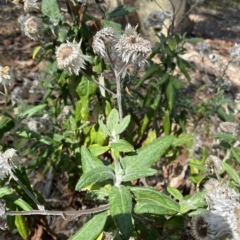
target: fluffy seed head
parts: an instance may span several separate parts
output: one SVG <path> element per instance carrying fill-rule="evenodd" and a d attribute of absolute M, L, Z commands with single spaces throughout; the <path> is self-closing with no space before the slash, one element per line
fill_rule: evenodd
<path fill-rule="evenodd" d="M 111 51 L 111 47 L 114 45 L 115 45 L 119 38 L 119 34 L 111 27 L 106 27 L 97 32 L 93 39 L 92 47 L 95 54 L 101 55 L 103 58 L 107 57 L 108 50 L 109 51 Z"/>
<path fill-rule="evenodd" d="M 43 39 L 44 37 L 43 31 L 44 27 L 41 19 L 37 17 L 33 16 L 28 16 L 30 15 L 24 16 L 21 15 L 18 20 L 18 21 L 21 25 L 21 29 L 23 34 L 35 41 L 39 41 Z"/>
<path fill-rule="evenodd" d="M 147 40 L 143 39 L 142 37 L 137 34 L 136 30 L 137 29 L 130 26 L 132 25 L 128 24 L 125 30 L 125 32 L 120 38 L 118 42 L 115 46 L 117 52 L 121 58 L 123 62 L 127 64 L 131 63 L 135 63 L 140 66 L 146 63 L 147 61 L 146 59 L 149 53 L 150 55 L 151 51 L 151 43 Z"/>
<path fill-rule="evenodd" d="M 79 75 L 78 74 L 80 69 L 85 68 L 85 61 L 89 61 L 89 57 L 80 53 L 80 50 L 81 40 L 79 44 L 77 44 L 69 42 L 61 44 L 60 46 L 56 48 L 56 54 L 57 64 L 59 69 L 65 70 L 71 74 Z"/>
<path fill-rule="evenodd" d="M 221 171 L 222 167 L 221 161 L 218 157 L 211 155 L 206 159 L 206 160 L 205 164 L 206 168 L 212 172 L 219 173 Z"/>
<path fill-rule="evenodd" d="M 196 216 L 192 219 L 192 223 L 191 232 L 195 239 L 200 240 L 211 240 L 223 238 L 231 236 L 231 230 L 229 225 L 227 221 L 222 217 L 216 214 L 208 213 L 203 213 Z"/>
<path fill-rule="evenodd" d="M 9 162 L 9 163 L 11 166 L 16 168 L 17 167 L 22 163 L 21 159 L 18 154 L 18 151 L 12 148 L 8 149 L 1 155 Z"/>
<path fill-rule="evenodd" d="M 0 66 L 0 83 L 6 86 L 7 85 L 11 85 L 13 83 L 13 79 L 11 77 L 9 73 L 10 68 L 7 66 L 4 67 Z"/>
<path fill-rule="evenodd" d="M 216 130 L 220 133 L 229 133 L 236 137 L 236 135 L 237 137 L 239 133 L 239 129 L 238 124 L 230 122 L 222 122 L 221 124 L 220 122 L 218 129 Z"/>

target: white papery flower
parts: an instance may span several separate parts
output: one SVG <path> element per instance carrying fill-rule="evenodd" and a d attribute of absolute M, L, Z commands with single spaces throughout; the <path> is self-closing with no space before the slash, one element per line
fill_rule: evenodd
<path fill-rule="evenodd" d="M 65 70 L 71 74 L 79 75 L 78 74 L 81 68 L 85 68 L 86 61 L 90 61 L 89 60 L 90 57 L 80 53 L 80 50 L 81 40 L 79 44 L 73 43 L 67 41 L 67 43 L 64 43 L 60 45 L 60 46 L 56 48 L 56 54 L 57 64 L 59 69 Z"/>
<path fill-rule="evenodd" d="M 125 29 L 125 33 L 121 36 L 118 42 L 115 46 L 116 49 L 118 54 L 123 62 L 127 64 L 131 63 L 135 63 L 140 66 L 148 62 L 146 61 L 147 56 L 151 53 L 151 45 L 150 41 L 146 40 L 139 35 L 136 31 L 137 25 L 134 29 L 130 24 L 128 24 Z"/>
<path fill-rule="evenodd" d="M 11 85 L 13 83 L 13 79 L 11 77 L 9 73 L 10 69 L 8 66 L 2 67 L 1 65 L 0 67 L 0 82 L 1 84 L 6 86 L 7 85 Z"/>
<path fill-rule="evenodd" d="M 28 15 L 26 16 L 21 15 L 18 19 L 18 21 L 20 24 L 22 33 L 33 40 L 38 41 L 42 40 L 44 37 L 44 27 L 43 23 L 41 19 L 37 17 Z"/>

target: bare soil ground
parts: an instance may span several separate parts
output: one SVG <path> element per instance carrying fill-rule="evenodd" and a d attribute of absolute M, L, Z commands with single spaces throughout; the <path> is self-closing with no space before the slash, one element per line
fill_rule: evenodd
<path fill-rule="evenodd" d="M 196 22 L 192 32 L 193 36 L 200 37 L 210 44 L 212 53 L 217 53 L 220 57 L 220 61 L 214 64 L 209 60 L 208 56 L 204 56 L 204 65 L 202 61 L 202 57 L 198 52 L 194 50 L 194 46 L 190 44 L 187 45 L 188 52 L 182 57 L 195 63 L 196 69 L 190 73 L 192 78 L 192 83 L 198 86 L 205 84 L 211 86 L 217 76 L 221 76 L 222 72 L 223 66 L 227 64 L 230 50 L 234 43 L 240 43 L 240 4 L 235 4 L 234 7 L 219 4 L 211 6 L 203 6 L 196 9 L 191 13 L 190 18 Z M 11 73 L 15 80 L 14 84 L 9 87 L 10 94 L 14 92 L 17 87 L 23 90 L 18 93 L 18 97 L 28 101 L 36 101 L 36 99 L 30 99 L 25 88 L 29 87 L 24 82 L 30 83 L 39 79 L 40 71 L 43 67 L 41 64 L 37 65 L 35 60 L 32 59 L 32 55 L 33 49 L 39 44 L 22 35 L 17 20 L 20 14 L 24 14 L 21 6 L 14 5 L 4 0 L 0 0 L 0 66 L 11 66 Z M 182 154 L 171 166 L 164 167 L 161 177 L 147 179 L 145 183 L 161 190 L 163 185 L 167 183 L 174 187 L 183 187 L 188 184 L 185 180 L 185 162 L 187 158 L 184 150 Z M 65 209 L 71 207 L 91 208 L 91 203 L 83 202 L 81 196 L 65 190 L 60 199 L 56 199 L 56 205 Z M 72 235 L 78 224 L 74 222 L 69 224 L 59 219 L 49 219 L 51 227 L 51 224 L 58 227 L 53 231 L 59 234 L 44 239 L 67 239 L 67 236 Z M 232 82 L 229 97 L 234 98 L 235 94 L 239 92 L 240 84 L 240 68 L 236 65 L 230 65 L 225 74 L 226 78 Z M 44 220 L 40 219 L 39 227 L 35 235 L 31 239 L 38 240 L 37 236 L 42 230 Z M 1 235 L 1 239 L 22 239 L 15 235 L 5 234 Z M 33 181 L 40 187 L 39 191 L 41 191 L 41 172 L 38 177 L 34 176 Z M 200 101 L 204 98 L 207 99 L 212 92 L 206 91 L 204 96 L 200 96 L 196 101 Z M 0 98 L 0 108 L 3 103 L 4 99 Z M 55 179 L 57 183 L 61 185 L 60 179 Z M 87 219 L 82 218 L 82 223 Z M 51 196 L 53 200 L 56 196 Z"/>

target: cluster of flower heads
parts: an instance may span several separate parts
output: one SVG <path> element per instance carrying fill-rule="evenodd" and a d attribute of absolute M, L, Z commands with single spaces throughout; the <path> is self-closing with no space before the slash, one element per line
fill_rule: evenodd
<path fill-rule="evenodd" d="M 13 168 L 17 168 L 21 163 L 21 159 L 18 154 L 16 150 L 12 148 L 7 150 L 3 152 L 0 151 L 0 178 L 3 178 L 7 176 L 11 173 L 11 169 Z"/>
<path fill-rule="evenodd" d="M 198 240 L 212 240 L 223 239 L 228 237 L 236 240 L 240 239 L 240 226 L 239 215 L 240 211 L 239 194 L 234 190 L 230 188 L 224 183 L 220 183 L 214 179 L 210 179 L 205 185 L 206 191 L 205 198 L 208 205 L 208 212 L 198 215 L 193 218 L 192 225 L 192 235 Z"/>
<path fill-rule="evenodd" d="M 151 52 L 151 43 L 147 40 L 141 37 L 136 31 L 137 27 L 132 27 L 129 23 L 125 29 L 124 33 L 121 35 L 114 30 L 114 29 L 110 27 L 104 28 L 98 32 L 95 36 L 93 40 L 92 46 L 95 53 L 104 57 L 104 61 L 109 61 L 109 58 L 116 57 L 122 62 L 126 64 L 126 65 L 131 63 L 136 64 L 140 66 L 147 62 L 147 57 Z"/>
<path fill-rule="evenodd" d="M 19 4 L 23 4 L 24 6 L 24 11 L 26 12 L 30 12 L 37 11 L 39 8 L 37 2 L 37 0 L 14 0 L 11 2 L 18 5 Z"/>
<path fill-rule="evenodd" d="M 174 15 L 173 12 L 169 11 L 155 11 L 151 13 L 150 13 L 146 19 L 145 19 L 143 23 L 144 23 L 144 27 L 147 29 L 153 28 L 156 32 L 161 31 L 165 20 L 168 19 L 172 20 Z"/>
<path fill-rule="evenodd" d="M 7 66 L 4 67 L 0 66 L 0 82 L 1 84 L 6 86 L 7 85 L 11 85 L 13 83 L 13 79 L 11 77 L 9 72 L 10 70 L 11 69 Z"/>

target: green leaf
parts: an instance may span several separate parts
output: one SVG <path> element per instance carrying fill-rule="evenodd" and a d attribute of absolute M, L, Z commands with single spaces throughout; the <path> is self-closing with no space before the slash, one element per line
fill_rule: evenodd
<path fill-rule="evenodd" d="M 117 125 L 115 131 L 116 129 L 116 135 L 118 135 L 122 133 L 128 126 L 130 122 L 131 117 L 129 116 L 131 115 L 127 115 L 127 116 L 123 118 L 124 119 L 120 122 L 121 123 Z"/>
<path fill-rule="evenodd" d="M 20 131 L 22 130 L 17 130 L 16 133 L 17 135 L 27 139 L 34 139 L 42 143 L 47 145 L 51 145 L 53 143 L 48 139 L 44 138 L 42 135 L 35 132 L 34 131 L 26 130 Z"/>
<path fill-rule="evenodd" d="M 4 117 L 4 118 L 0 120 L 0 138 L 1 140 L 4 134 L 5 133 L 11 130 L 14 126 L 14 120 L 8 117 Z"/>
<path fill-rule="evenodd" d="M 110 149 L 108 146 L 101 146 L 97 144 L 92 144 L 94 145 L 90 145 L 89 148 L 90 152 L 95 156 L 98 156 L 106 152 Z"/>
<path fill-rule="evenodd" d="M 154 163 L 160 159 L 160 158 L 164 153 L 170 146 L 174 138 L 173 136 L 166 136 L 152 142 L 137 150 L 135 154 L 128 156 L 124 157 L 121 162 L 126 176 L 125 177 L 123 176 L 124 181 L 126 181 L 135 180 L 129 178 L 128 175 L 130 175 L 134 176 L 134 170 L 137 174 L 137 172 L 148 169 Z"/>
<path fill-rule="evenodd" d="M 92 97 L 94 96 L 96 92 L 97 86 L 94 82 L 89 81 L 86 77 L 83 76 L 81 79 L 81 81 L 78 86 L 76 90 L 77 93 L 80 98 L 85 97 Z"/>
<path fill-rule="evenodd" d="M 232 153 L 234 158 L 237 160 L 238 164 L 240 164 L 240 150 L 236 148 L 232 148 Z"/>
<path fill-rule="evenodd" d="M 171 82 L 175 89 L 179 89 L 184 88 L 185 85 L 184 84 L 178 77 L 174 76 L 170 76 L 169 78 Z"/>
<path fill-rule="evenodd" d="M 23 200 L 21 199 L 8 188 L 6 187 L 2 187 L 4 188 L 0 188 L 0 198 L 2 198 L 6 200 L 7 201 L 12 202 L 16 205 L 20 207 L 22 209 L 26 211 L 31 210 L 32 210 L 32 207 L 27 203 Z"/>
<path fill-rule="evenodd" d="M 15 216 L 15 224 L 17 228 L 19 233 L 23 239 L 27 239 L 29 234 L 27 233 L 29 232 L 27 222 L 25 217 L 20 215 L 16 215 L 18 216 Z"/>
<path fill-rule="evenodd" d="M 137 214 L 144 214 L 146 213 L 160 215 L 171 215 L 176 213 L 177 212 L 170 209 L 165 208 L 157 203 L 151 200 L 145 199 L 141 199 L 137 201 L 137 203 L 134 208 L 134 212 Z"/>
<path fill-rule="evenodd" d="M 201 38 L 189 38 L 185 40 L 190 43 L 202 42 L 204 40 Z"/>
<path fill-rule="evenodd" d="M 104 166 L 101 166 L 94 168 L 87 172 L 82 175 L 75 188 L 75 190 L 79 190 L 87 186 L 96 182 L 101 182 L 108 179 L 114 179 L 115 176 L 113 171 L 110 167 Z"/>
<path fill-rule="evenodd" d="M 103 20 L 104 26 L 105 27 L 111 27 L 117 31 L 117 32 L 121 32 L 121 24 L 111 21 Z"/>
<path fill-rule="evenodd" d="M 75 234 L 71 237 L 70 236 L 69 240 L 97 240 L 95 239 L 99 236 L 103 229 L 107 218 L 107 211 L 105 211 L 94 216 L 93 218 L 83 225 L 83 227 Z"/>
<path fill-rule="evenodd" d="M 167 191 L 174 197 L 179 200 L 182 200 L 183 199 L 183 195 L 182 194 L 178 189 L 170 187 L 167 187 Z"/>
<path fill-rule="evenodd" d="M 168 37 L 167 43 L 171 51 L 174 51 L 177 47 L 177 43 L 175 37 L 170 37 L 169 39 Z"/>
<path fill-rule="evenodd" d="M 36 106 L 35 106 L 22 113 L 21 112 L 21 117 L 25 118 L 29 118 L 30 117 L 36 113 L 38 112 L 42 112 L 47 106 L 47 104 L 41 104 Z"/>
<path fill-rule="evenodd" d="M 218 134 L 214 134 L 213 137 L 216 138 L 227 141 L 236 141 L 237 140 L 236 137 L 235 138 L 232 134 L 228 133 L 220 133 Z"/>
<path fill-rule="evenodd" d="M 159 208 L 163 207 L 164 208 L 175 211 L 175 212 L 179 212 L 180 209 L 179 204 L 169 197 L 162 193 L 156 190 L 150 188 L 144 187 L 129 187 L 130 191 L 133 192 L 134 195 L 137 200 L 137 201 L 142 200 L 147 200 L 152 203 L 159 206 Z"/>
<path fill-rule="evenodd" d="M 126 173 L 125 171 L 121 181 L 126 182 L 138 179 L 139 178 L 150 176 L 152 176 L 156 174 L 157 174 L 157 170 L 150 168 L 138 168 L 130 170 L 129 169 Z"/>
<path fill-rule="evenodd" d="M 91 154 L 91 152 L 84 146 L 82 146 L 81 149 L 81 159 L 83 172 L 86 173 L 91 170 L 97 167 L 102 166 L 104 165 L 101 160 Z"/>
<path fill-rule="evenodd" d="M 32 57 L 34 60 L 37 54 L 41 48 L 43 46 L 38 46 L 36 47 L 35 47 L 32 54 Z"/>
<path fill-rule="evenodd" d="M 133 230 L 131 217 L 132 207 L 132 199 L 130 191 L 124 186 L 120 186 L 118 187 L 114 186 L 111 191 L 109 197 L 110 209 L 110 213 L 114 220 L 117 226 L 127 240 L 131 236 L 132 230 Z"/>
<path fill-rule="evenodd" d="M 172 144 L 174 146 L 180 146 L 190 142 L 193 140 L 193 136 L 192 136 L 189 134 L 184 134 L 175 138 Z"/>
<path fill-rule="evenodd" d="M 222 165 L 225 170 L 226 170 L 229 175 L 229 177 L 233 179 L 236 183 L 240 183 L 240 178 L 238 172 L 231 166 L 227 163 L 226 162 L 222 162 Z"/>
<path fill-rule="evenodd" d="M 58 23 L 58 22 L 61 18 L 61 14 L 56 0 L 42 0 L 41 10 L 42 10 L 43 15 L 44 15 L 48 16 L 53 23 Z"/>
<path fill-rule="evenodd" d="M 169 111 L 165 111 L 164 113 L 163 124 L 164 133 L 167 135 L 171 134 L 170 133 L 170 132 L 171 128 L 170 130 L 171 124 L 170 119 L 170 115 Z"/>
<path fill-rule="evenodd" d="M 142 85 L 142 83 L 146 80 L 150 78 L 156 73 L 160 71 L 159 65 L 157 64 L 151 64 L 150 68 L 149 66 L 148 68 L 144 75 L 140 80 L 135 86 L 134 88 L 136 89 L 137 88 Z"/>
<path fill-rule="evenodd" d="M 107 124 L 106 122 L 107 127 L 111 133 L 112 135 L 113 131 L 117 131 L 114 129 L 116 129 L 116 125 L 117 127 L 119 123 L 119 114 L 117 110 L 116 109 L 112 109 L 107 119 Z M 116 135 L 115 133 L 114 135 Z"/>
<path fill-rule="evenodd" d="M 175 96 L 174 98 L 175 93 L 174 88 L 171 82 L 169 82 L 167 86 L 166 93 L 167 98 L 168 102 L 168 103 L 170 110 L 173 108 L 174 100 Z"/>
<path fill-rule="evenodd" d="M 134 12 L 138 9 L 134 7 L 130 7 L 125 5 L 121 5 L 117 7 L 114 10 L 108 14 L 109 18 L 110 19 L 118 17 L 121 17 L 127 15 L 132 12 Z"/>
<path fill-rule="evenodd" d="M 191 210 L 197 209 L 205 206 L 206 205 L 204 197 L 204 193 L 202 192 L 200 192 L 193 195 L 184 197 L 184 199 L 179 202 L 180 206 L 180 213 L 183 214 Z"/>
<path fill-rule="evenodd" d="M 109 136 L 111 136 L 111 134 L 109 130 L 103 122 L 102 119 L 99 119 L 99 122 L 98 120 L 100 128 Z"/>
<path fill-rule="evenodd" d="M 134 148 L 131 144 L 124 140 L 120 139 L 121 140 L 118 140 L 115 142 L 110 143 L 110 147 L 111 147 L 115 150 L 121 152 L 134 152 Z"/>
<path fill-rule="evenodd" d="M 191 78 L 187 70 L 186 69 L 185 64 L 185 60 L 181 59 L 183 58 L 177 57 L 177 64 L 180 70 L 184 75 L 189 82 L 191 81 Z"/>

